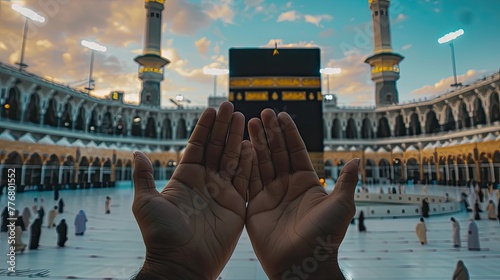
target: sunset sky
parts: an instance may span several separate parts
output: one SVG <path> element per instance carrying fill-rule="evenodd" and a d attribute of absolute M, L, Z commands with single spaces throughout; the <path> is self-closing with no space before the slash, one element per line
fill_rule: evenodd
<path fill-rule="evenodd" d="M 163 16 L 163 56 L 173 61 L 166 69 L 162 86 L 163 106 L 171 106 L 167 100 L 181 94 L 191 101 L 193 106 L 206 106 L 208 95 L 213 94 L 213 78 L 204 74 L 202 69 L 208 67 L 227 68 L 229 47 L 273 47 L 276 40 L 280 47 L 320 47 L 322 51 L 322 67 L 342 67 L 342 74 L 331 77 L 331 91 L 338 95 L 340 105 L 365 106 L 374 104 L 374 86 L 370 78 L 370 67 L 362 62 L 373 52 L 371 16 L 367 0 L 297 0 L 293 1 L 247 0 L 166 0 Z M 98 42 L 108 48 L 107 53 L 96 55 L 94 74 L 97 95 L 103 96 L 113 90 L 124 90 L 126 101 L 137 102 L 141 82 L 137 77 L 138 66 L 132 59 L 142 52 L 145 23 L 144 0 L 0 0 L 0 61 L 9 65 L 19 61 L 24 17 L 11 9 L 11 3 L 17 3 L 28 7 L 47 17 L 44 24 L 31 24 L 26 48 L 25 61 L 29 66 L 27 71 L 65 83 L 76 85 L 88 78 L 90 52 L 79 44 L 82 39 Z M 436 40 L 447 33 L 462 28 L 466 33 L 455 42 L 458 75 L 461 83 L 467 83 L 500 70 L 499 0 L 392 0 L 390 12 L 393 50 L 406 58 L 401 64 L 401 78 L 398 83 L 400 101 L 431 97 L 447 91 L 452 81 L 451 51 L 449 45 L 440 45 Z M 227 77 L 220 76 L 218 94 L 227 94 Z"/>

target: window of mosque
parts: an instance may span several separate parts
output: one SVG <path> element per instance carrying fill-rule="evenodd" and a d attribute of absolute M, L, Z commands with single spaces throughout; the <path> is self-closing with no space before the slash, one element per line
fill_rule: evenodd
<path fill-rule="evenodd" d="M 375 11 L 375 16 L 378 16 L 378 11 Z"/>
<path fill-rule="evenodd" d="M 150 16 L 153 17 L 154 17 L 154 13 L 151 13 Z"/>
<path fill-rule="evenodd" d="M 384 10 L 381 10 L 380 13 L 381 16 L 385 15 L 384 14 Z"/>
<path fill-rule="evenodd" d="M 159 18 L 159 15 L 161 14 L 157 13 L 156 14 L 156 18 Z"/>

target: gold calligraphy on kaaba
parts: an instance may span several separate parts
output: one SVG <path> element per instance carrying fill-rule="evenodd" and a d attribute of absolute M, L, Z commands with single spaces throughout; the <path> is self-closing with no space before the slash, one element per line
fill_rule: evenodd
<path fill-rule="evenodd" d="M 283 91 L 282 94 L 282 100 L 285 101 L 305 101 L 306 99 L 306 92 L 296 91 Z"/>
<path fill-rule="evenodd" d="M 272 88 L 276 87 L 285 88 L 319 88 L 321 85 L 320 78 L 316 77 L 250 77 L 242 78 L 238 77 L 234 77 L 230 79 L 230 88 L 249 88 L 253 87 L 260 88 Z"/>
<path fill-rule="evenodd" d="M 245 101 L 268 101 L 269 99 L 269 95 L 267 91 L 258 92 L 258 91 L 253 92 L 251 91 L 247 91 L 249 92 L 245 92 Z"/>

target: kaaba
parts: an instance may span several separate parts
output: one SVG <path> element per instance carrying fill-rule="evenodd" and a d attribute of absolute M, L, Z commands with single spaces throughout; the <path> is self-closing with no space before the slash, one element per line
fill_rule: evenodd
<path fill-rule="evenodd" d="M 230 48 L 229 53 L 229 76 L 230 80 L 229 99 L 234 105 L 236 111 L 242 112 L 245 116 L 247 124 L 252 117 L 260 117 L 260 112 L 266 108 L 271 108 L 277 113 L 285 111 L 290 114 L 296 124 L 308 150 L 311 159 L 319 177 L 324 178 L 323 151 L 323 125 L 322 102 L 320 68 L 320 49 L 316 48 L 299 49 L 295 48 L 280 49 L 260 48 Z M 245 136 L 248 140 L 248 132 L 246 128 Z"/>

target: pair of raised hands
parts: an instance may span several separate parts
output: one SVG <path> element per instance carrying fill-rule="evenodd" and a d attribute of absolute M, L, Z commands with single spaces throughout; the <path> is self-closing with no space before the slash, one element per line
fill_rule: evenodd
<path fill-rule="evenodd" d="M 146 257 L 143 267 L 135 279 L 216 279 L 230 258 L 245 225 L 256 254 L 269 279 L 344 279 L 337 262 L 338 250 L 355 211 L 354 190 L 357 183 L 359 159 L 352 160 L 344 167 L 334 190 L 330 195 L 325 192 L 314 170 L 303 141 L 291 117 L 285 113 L 276 114 L 273 110 L 267 109 L 262 112 L 261 119 L 251 119 L 248 125 L 251 142 L 243 140 L 245 119 L 241 113 L 235 112 L 232 103 L 223 102 L 217 112 L 212 108 L 206 109 L 200 118 L 190 138 L 183 156 L 171 179 L 161 193 L 156 190 L 151 162 L 142 152 L 135 152 L 134 175 L 135 196 L 132 207 L 146 246 Z"/>

